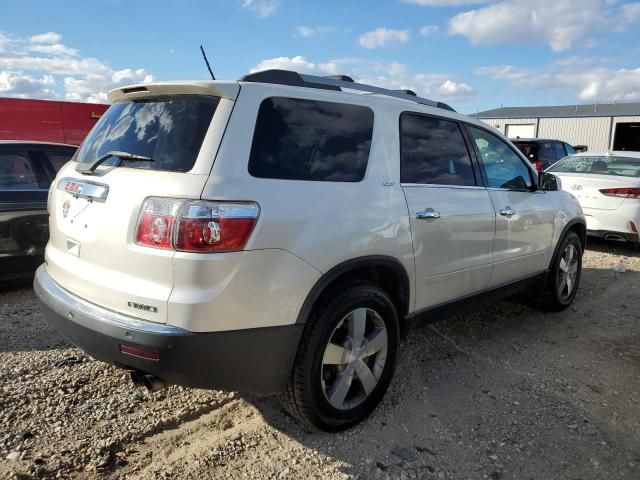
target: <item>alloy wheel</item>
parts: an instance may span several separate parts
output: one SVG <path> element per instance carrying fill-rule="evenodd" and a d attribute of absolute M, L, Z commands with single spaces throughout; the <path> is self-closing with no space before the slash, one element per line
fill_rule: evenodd
<path fill-rule="evenodd" d="M 321 375 L 322 389 L 326 399 L 335 409 L 346 410 L 354 408 L 364 402 L 376 387 L 382 375 L 386 361 L 388 345 L 387 329 L 382 318 L 375 310 L 368 308 L 357 308 L 343 317 L 334 330 L 325 349 L 322 361 L 322 370 Z"/>
<path fill-rule="evenodd" d="M 557 287 L 559 296 L 564 299 L 568 299 L 574 290 L 578 273 L 579 260 L 576 247 L 572 244 L 568 244 L 563 253 L 559 265 L 557 279 Z"/>

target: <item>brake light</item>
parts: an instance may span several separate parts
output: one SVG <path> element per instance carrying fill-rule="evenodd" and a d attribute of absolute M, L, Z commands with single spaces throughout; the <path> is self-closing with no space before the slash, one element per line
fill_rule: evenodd
<path fill-rule="evenodd" d="M 631 187 L 629 188 L 615 188 L 603 189 L 599 190 L 603 195 L 620 197 L 629 198 L 640 198 L 640 187 Z"/>
<path fill-rule="evenodd" d="M 172 233 L 174 224 L 174 220 L 182 203 L 181 200 L 157 198 L 147 198 L 142 207 L 139 217 L 136 232 L 136 243 L 140 245 L 163 249 L 172 249 Z"/>
<path fill-rule="evenodd" d="M 190 252 L 224 252 L 242 250 L 246 245 L 257 222 L 260 210 L 256 203 L 195 201 L 168 199 L 153 197 L 144 202 L 139 218 L 136 233 L 136 243 L 144 246 Z"/>

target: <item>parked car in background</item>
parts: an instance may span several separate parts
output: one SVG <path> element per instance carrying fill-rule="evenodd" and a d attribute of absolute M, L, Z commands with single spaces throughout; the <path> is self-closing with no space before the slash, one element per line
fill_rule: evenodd
<path fill-rule="evenodd" d="M 576 153 L 575 148 L 563 141 L 547 139 L 531 139 L 517 138 L 511 140 L 516 146 L 539 171 L 543 170 L 566 156 Z"/>
<path fill-rule="evenodd" d="M 579 284 L 586 225 L 577 199 L 558 188 L 554 175 L 537 172 L 502 134 L 442 103 L 399 92 L 355 83 L 347 77 L 327 78 L 274 69 L 247 75 L 239 81 L 166 82 L 123 87 L 108 94 L 113 104 L 85 140 L 74 160 L 62 168 L 49 200 L 51 235 L 44 265 L 37 270 L 34 285 L 47 319 L 65 336 L 97 358 L 131 370 L 133 381 L 154 390 L 170 384 L 280 395 L 286 409 L 304 425 L 331 431 L 346 429 L 367 416 L 381 400 L 394 374 L 401 330 L 475 295 L 530 287 L 540 308 L 558 311 L 571 305 Z"/>
<path fill-rule="evenodd" d="M 0 140 L 12 140 L 39 141 L 78 145 L 82 142 L 84 138 L 108 107 L 108 105 L 73 102 L 12 98 L 0 98 Z"/>
<path fill-rule="evenodd" d="M 69 145 L 39 142 L 9 141 L 0 141 L 0 286 L 31 279 L 36 269 L 43 261 L 44 249 L 49 238 L 48 229 L 47 198 L 50 185 L 60 167 L 70 160 L 78 147 Z"/>
<path fill-rule="evenodd" d="M 640 225 L 640 152 L 614 151 L 607 153 L 581 153 L 567 157 L 550 167 L 547 171 L 560 178 L 563 189 L 573 194 L 581 204 L 587 220 L 588 234 L 611 240 L 634 242 L 636 245 L 640 245 L 639 229 Z"/>

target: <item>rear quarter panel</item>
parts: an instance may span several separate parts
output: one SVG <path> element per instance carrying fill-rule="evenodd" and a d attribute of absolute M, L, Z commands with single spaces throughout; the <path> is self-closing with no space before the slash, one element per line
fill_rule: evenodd
<path fill-rule="evenodd" d="M 245 200 L 258 202 L 261 210 L 260 218 L 247 248 L 251 250 L 272 249 L 283 249 L 298 257 L 322 273 L 347 260 L 370 255 L 384 255 L 398 260 L 406 270 L 410 282 L 412 311 L 414 295 L 414 260 L 407 206 L 399 184 L 398 139 L 397 115 L 382 108 L 377 98 L 320 90 L 302 89 L 272 85 L 243 85 L 209 179 L 201 197 L 212 200 Z M 251 176 L 247 170 L 257 113 L 262 100 L 273 96 L 344 102 L 370 107 L 374 112 L 374 132 L 366 174 L 361 182 L 329 182 L 265 179 Z"/>

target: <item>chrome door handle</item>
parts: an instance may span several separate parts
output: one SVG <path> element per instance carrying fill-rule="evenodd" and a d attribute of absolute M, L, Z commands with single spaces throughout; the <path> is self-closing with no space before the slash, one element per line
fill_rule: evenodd
<path fill-rule="evenodd" d="M 424 211 L 418 212 L 416 214 L 416 219 L 426 220 L 431 219 L 438 219 L 441 217 L 440 213 L 429 208 L 430 209 L 425 209 Z"/>
<path fill-rule="evenodd" d="M 516 211 L 509 206 L 506 207 L 500 210 L 500 215 L 508 217 L 515 215 Z"/>

